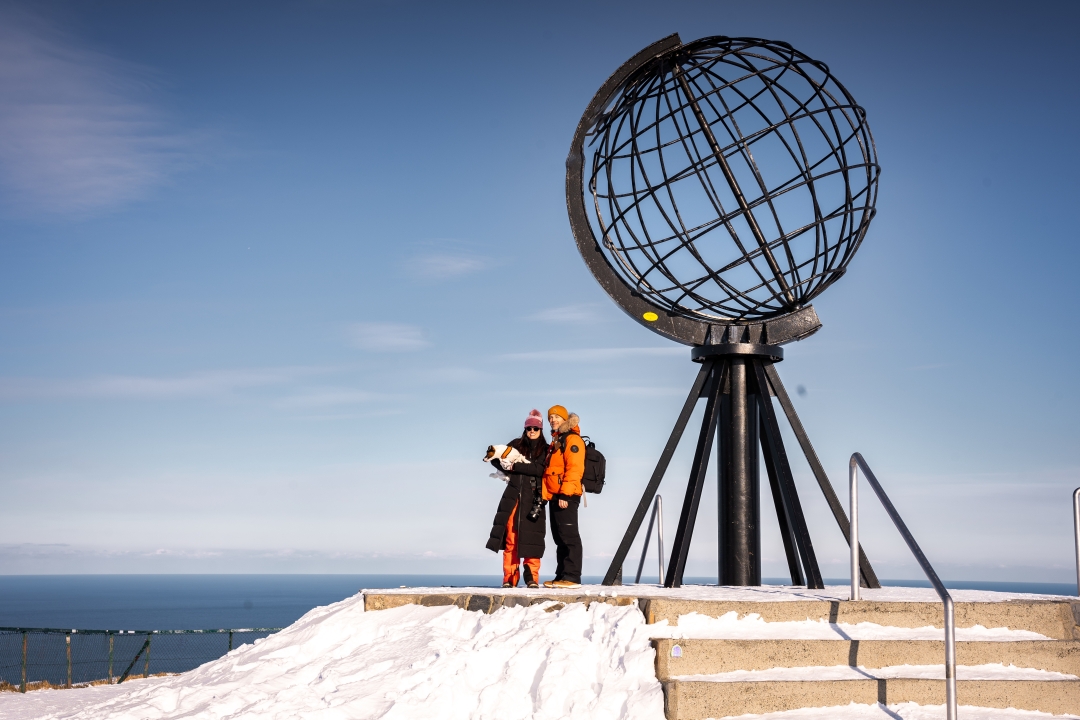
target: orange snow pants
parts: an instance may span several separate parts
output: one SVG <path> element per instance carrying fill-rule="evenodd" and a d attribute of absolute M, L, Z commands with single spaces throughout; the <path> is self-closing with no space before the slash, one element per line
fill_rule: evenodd
<path fill-rule="evenodd" d="M 517 534 L 514 526 L 517 513 L 517 504 L 514 509 L 511 513 L 506 526 L 505 550 L 503 552 L 503 583 L 513 587 L 517 587 L 520 577 L 520 565 L 523 561 L 525 568 L 525 584 L 539 583 L 539 578 L 541 558 L 520 558 L 517 548 Z"/>

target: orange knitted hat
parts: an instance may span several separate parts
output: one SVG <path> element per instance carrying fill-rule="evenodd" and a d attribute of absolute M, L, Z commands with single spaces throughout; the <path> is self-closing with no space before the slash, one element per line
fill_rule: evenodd
<path fill-rule="evenodd" d="M 556 405 L 551 407 L 547 413 L 549 417 L 554 414 L 557 415 L 565 420 L 569 418 L 569 414 L 565 407 L 560 405 Z"/>

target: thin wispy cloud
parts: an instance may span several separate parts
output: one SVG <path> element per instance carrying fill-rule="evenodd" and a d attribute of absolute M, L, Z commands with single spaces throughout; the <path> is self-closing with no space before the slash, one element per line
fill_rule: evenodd
<path fill-rule="evenodd" d="M 191 141 L 168 129 L 161 114 L 147 98 L 151 77 L 149 73 L 85 46 L 34 16 L 10 7 L 0 9 L 0 181 L 6 204 L 22 213 L 80 215 L 110 209 L 140 198 L 187 161 Z"/>
<path fill-rule="evenodd" d="M 620 386 L 622 387 L 569 389 L 560 392 L 568 396 L 606 396 L 645 397 L 672 397 L 685 396 L 686 388 L 672 387 L 632 386 Z"/>
<path fill-rule="evenodd" d="M 483 381 L 491 377 L 486 373 L 484 373 L 474 368 L 466 367 L 436 367 L 425 373 L 424 381 L 440 383 L 474 383 Z"/>
<path fill-rule="evenodd" d="M 413 325 L 397 323 L 368 322 L 354 324 L 349 327 L 348 332 L 351 342 L 355 347 L 372 352 L 406 352 L 420 349 L 430 345 L 425 339 L 421 328 Z"/>
<path fill-rule="evenodd" d="M 906 369 L 913 371 L 924 371 L 941 369 L 958 366 L 958 363 L 931 363 L 929 364 L 924 364 L 912 366 Z"/>
<path fill-rule="evenodd" d="M 528 320 L 552 323 L 590 324 L 601 322 L 602 317 L 597 304 L 575 304 L 548 308 L 532 314 L 524 318 Z"/>
<path fill-rule="evenodd" d="M 480 270 L 487 264 L 483 258 L 471 255 L 439 252 L 441 253 L 424 253 L 413 256 L 408 262 L 408 269 L 411 276 L 427 279 L 450 279 L 460 277 Z"/>
<path fill-rule="evenodd" d="M 0 378 L 0 398 L 11 400 L 24 399 L 71 399 L 86 398 L 153 399 L 227 395 L 246 388 L 284 384 L 319 370 L 309 368 L 284 368 L 280 369 L 252 369 L 205 372 L 171 376 L 114 375 L 80 379 L 27 378 Z"/>
<path fill-rule="evenodd" d="M 573 388 L 559 388 L 559 397 L 587 397 L 591 396 L 612 397 L 616 396 L 625 397 L 678 397 L 686 395 L 686 388 L 647 386 L 619 386 L 615 387 Z M 506 397 L 535 397 L 546 390 L 512 388 L 500 389 L 498 395 Z"/>
<path fill-rule="evenodd" d="M 537 361 L 541 362 L 563 360 L 570 360 L 574 363 L 591 362 L 603 362 L 633 357 L 662 357 L 678 355 L 688 355 L 688 351 L 684 346 L 665 348 L 635 347 L 609 348 L 601 348 L 562 350 L 552 350 L 518 353 L 498 354 L 497 359 L 509 361 Z"/>
<path fill-rule="evenodd" d="M 368 403 L 387 396 L 358 389 L 345 387 L 319 387 L 306 390 L 282 399 L 279 404 L 284 407 L 298 407 L 302 408 L 347 406 Z"/>

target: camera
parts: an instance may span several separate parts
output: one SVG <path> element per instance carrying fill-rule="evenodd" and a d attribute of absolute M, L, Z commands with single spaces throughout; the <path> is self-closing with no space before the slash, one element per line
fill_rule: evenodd
<path fill-rule="evenodd" d="M 535 492 L 532 506 L 527 515 L 527 519 L 534 522 L 538 519 L 546 503 L 540 494 Z"/>

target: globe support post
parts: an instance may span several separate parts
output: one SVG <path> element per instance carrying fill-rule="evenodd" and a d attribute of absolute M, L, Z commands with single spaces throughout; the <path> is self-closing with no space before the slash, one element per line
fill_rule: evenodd
<path fill-rule="evenodd" d="M 815 588 L 824 586 L 771 401 L 770 386 L 764 368 L 783 358 L 781 348 L 752 342 L 739 342 L 745 328 L 731 327 L 726 339 L 736 341 L 693 349 L 694 360 L 712 364 L 711 374 L 719 379 L 713 390 L 722 410 L 713 424 L 720 439 L 718 462 L 718 581 L 722 585 L 749 586 L 761 585 L 760 544 L 760 485 L 758 463 L 758 447 L 763 451 L 792 583 Z M 691 481 L 677 531 L 666 587 L 680 586 L 696 516 L 701 483 Z M 704 470 L 698 460 L 702 445 L 699 441 L 692 478 L 704 477 Z M 707 407 L 703 431 L 712 417 Z"/>
<path fill-rule="evenodd" d="M 702 366 L 643 496 L 604 579 L 604 585 L 621 584 L 622 566 L 699 399 L 705 398 L 707 402 L 664 583 L 668 587 L 681 587 L 695 526 L 713 441 L 717 440 L 719 523 L 718 583 L 725 585 L 748 586 L 761 585 L 760 546 L 760 488 L 758 448 L 764 461 L 792 584 L 821 589 L 823 581 L 771 397 L 777 396 L 828 500 L 836 495 L 817 458 L 773 365 L 782 359 L 782 348 L 753 342 L 734 342 L 694 348 L 691 356 Z M 868 587 L 881 587 L 868 561 L 862 565 L 862 584 Z M 829 503 L 846 538 L 849 524 L 842 508 Z M 726 337 L 733 340 L 744 328 L 732 328 Z"/>
<path fill-rule="evenodd" d="M 605 586 L 621 583 L 622 565 L 646 515 L 698 400 L 706 398 L 705 410 L 665 578 L 665 587 L 679 587 L 683 579 L 714 438 L 718 439 L 717 449 L 719 514 L 717 579 L 720 585 L 761 585 L 758 447 L 763 455 L 792 584 L 819 588 L 824 586 L 813 546 L 772 401 L 775 371 L 772 365 L 783 357 L 781 349 L 770 345 L 746 342 L 718 344 L 693 350 L 694 359 L 702 365 L 666 447 L 604 579 Z M 862 576 L 867 587 L 880 586 L 870 566 Z"/>
<path fill-rule="evenodd" d="M 719 430 L 721 448 L 718 460 L 718 577 L 721 585 L 761 585 L 760 544 L 760 500 L 757 455 L 758 436 L 757 417 L 757 394 L 751 394 L 747 381 L 747 359 L 735 355 L 728 363 L 730 369 L 725 408 Z"/>

